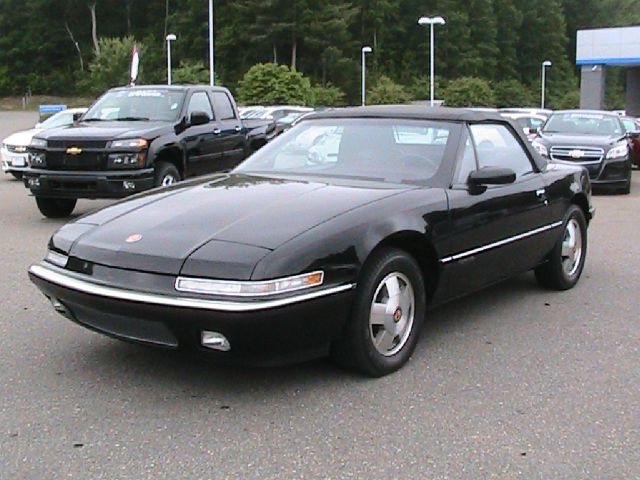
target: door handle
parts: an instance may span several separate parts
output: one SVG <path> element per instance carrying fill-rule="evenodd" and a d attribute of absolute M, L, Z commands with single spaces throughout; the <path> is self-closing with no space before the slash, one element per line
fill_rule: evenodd
<path fill-rule="evenodd" d="M 548 205 L 549 204 L 546 193 L 546 189 L 540 189 L 536 190 L 536 195 L 539 200 L 544 202 L 544 205 Z"/>
<path fill-rule="evenodd" d="M 236 126 L 235 129 L 236 132 L 239 132 L 243 129 L 239 126 Z"/>
<path fill-rule="evenodd" d="M 213 130 L 213 134 L 215 135 L 219 135 L 221 132 L 222 131 L 218 128 L 216 128 Z"/>

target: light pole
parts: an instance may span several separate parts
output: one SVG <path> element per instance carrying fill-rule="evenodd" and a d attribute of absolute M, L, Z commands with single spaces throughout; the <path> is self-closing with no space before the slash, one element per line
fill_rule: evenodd
<path fill-rule="evenodd" d="M 542 84 L 541 91 L 541 108 L 544 109 L 545 107 L 546 81 L 546 68 L 550 67 L 552 66 L 552 62 L 548 60 L 544 60 L 546 61 L 542 62 L 541 69 Z"/>
<path fill-rule="evenodd" d="M 213 86 L 215 82 L 215 72 L 214 65 L 215 63 L 214 56 L 214 9 L 213 0 L 209 0 L 209 48 L 210 70 L 210 85 Z"/>
<path fill-rule="evenodd" d="M 171 67 L 172 67 L 171 56 L 171 42 L 176 40 L 177 38 L 175 34 L 169 34 L 166 36 L 167 48 L 167 84 L 170 85 L 172 84 Z"/>
<path fill-rule="evenodd" d="M 371 53 L 373 49 L 369 46 L 365 46 L 361 48 L 362 60 L 362 106 L 365 106 L 366 92 L 366 54 Z"/>
<path fill-rule="evenodd" d="M 434 35 L 434 25 L 445 25 L 446 23 L 443 17 L 439 16 L 433 17 L 423 17 L 418 20 L 418 24 L 422 26 L 430 25 L 430 106 L 433 107 L 435 102 L 434 94 L 435 86 L 435 60 L 434 56 L 435 48 L 434 44 L 435 40 Z"/>

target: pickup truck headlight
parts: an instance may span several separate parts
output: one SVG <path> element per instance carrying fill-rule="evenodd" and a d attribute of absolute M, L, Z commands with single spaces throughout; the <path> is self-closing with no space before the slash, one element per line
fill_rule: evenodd
<path fill-rule="evenodd" d="M 607 153 L 606 158 L 607 160 L 615 159 L 625 158 L 628 154 L 628 146 L 626 142 L 624 143 L 619 143 Z"/>
<path fill-rule="evenodd" d="M 32 138 L 30 146 L 34 148 L 43 149 L 47 148 L 48 145 L 47 140 L 42 139 L 38 138 Z"/>
<path fill-rule="evenodd" d="M 246 297 L 255 297 L 275 295 L 306 289 L 322 285 L 324 278 L 324 272 L 320 271 L 289 277 L 267 281 L 228 281 L 200 278 L 178 277 L 175 283 L 175 289 L 181 292 L 211 295 Z"/>
<path fill-rule="evenodd" d="M 143 168 L 145 164 L 146 154 L 141 152 L 142 153 L 116 153 L 108 155 L 108 169 L 113 169 Z"/>
<path fill-rule="evenodd" d="M 110 148 L 114 149 L 118 148 L 133 149 L 146 149 L 149 143 L 146 139 L 140 138 L 136 138 L 132 139 L 115 140 L 110 143 Z"/>
<path fill-rule="evenodd" d="M 546 146 L 538 140 L 534 140 L 531 145 L 537 150 L 540 155 L 544 157 L 548 157 L 548 150 Z"/>
<path fill-rule="evenodd" d="M 33 167 L 44 167 L 46 164 L 46 154 L 44 153 L 31 153 L 29 156 L 29 165 Z"/>

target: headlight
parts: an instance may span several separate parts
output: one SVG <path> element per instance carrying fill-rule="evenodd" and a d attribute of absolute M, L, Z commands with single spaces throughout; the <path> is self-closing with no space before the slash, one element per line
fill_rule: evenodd
<path fill-rule="evenodd" d="M 68 256 L 59 253 L 52 250 L 48 250 L 45 260 L 59 267 L 64 268 L 66 267 L 68 260 Z"/>
<path fill-rule="evenodd" d="M 540 155 L 544 157 L 548 157 L 548 150 L 546 146 L 538 140 L 534 140 L 531 145 L 537 150 Z"/>
<path fill-rule="evenodd" d="M 140 168 L 144 167 L 146 157 L 146 153 L 118 153 L 114 154 L 108 154 L 108 169 L 135 168 Z"/>
<path fill-rule="evenodd" d="M 628 155 L 628 146 L 626 142 L 624 143 L 619 143 L 606 154 L 606 159 L 617 159 L 625 157 Z"/>
<path fill-rule="evenodd" d="M 141 138 L 137 138 L 133 139 L 129 139 L 115 140 L 111 142 L 110 147 L 115 149 L 115 148 L 138 149 L 146 149 L 148 146 L 148 140 Z"/>
<path fill-rule="evenodd" d="M 30 146 L 34 148 L 38 148 L 43 149 L 48 147 L 47 140 L 46 140 L 38 138 L 32 138 Z"/>
<path fill-rule="evenodd" d="M 43 153 L 31 153 L 29 156 L 29 162 L 30 166 L 37 167 L 44 167 L 46 164 L 46 155 Z"/>
<path fill-rule="evenodd" d="M 268 281 L 242 282 L 179 277 L 176 281 L 175 286 L 176 290 L 183 292 L 212 295 L 247 297 L 267 296 L 291 292 L 310 288 L 322 285 L 324 278 L 324 273 L 321 271 Z"/>

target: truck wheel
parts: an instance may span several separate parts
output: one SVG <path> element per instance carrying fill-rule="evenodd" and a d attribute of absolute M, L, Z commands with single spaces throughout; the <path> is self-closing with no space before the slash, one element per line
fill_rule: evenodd
<path fill-rule="evenodd" d="M 158 187 L 165 186 L 169 186 L 175 184 L 181 180 L 180 174 L 177 168 L 171 163 L 162 161 L 157 163 L 155 169 L 155 173 L 154 186 Z"/>
<path fill-rule="evenodd" d="M 48 218 L 65 218 L 70 216 L 76 206 L 77 200 L 75 199 L 62 199 L 43 197 L 36 197 L 36 201 L 38 208 L 43 215 Z"/>

